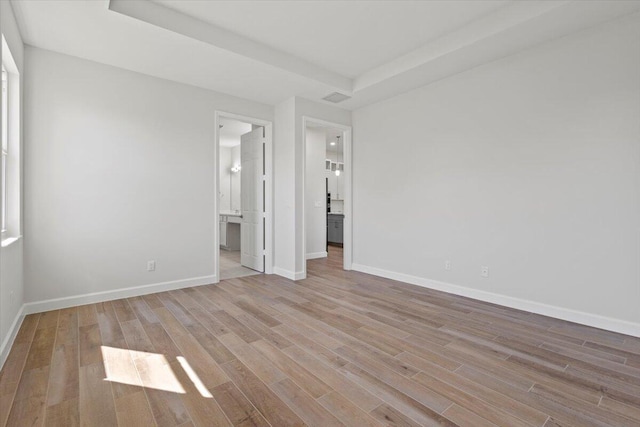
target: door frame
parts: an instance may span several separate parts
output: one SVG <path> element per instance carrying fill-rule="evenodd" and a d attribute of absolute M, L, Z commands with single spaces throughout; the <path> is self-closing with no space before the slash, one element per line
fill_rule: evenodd
<path fill-rule="evenodd" d="M 307 272 L 306 247 L 306 167 L 306 146 L 307 138 L 306 131 L 308 123 L 342 130 L 343 136 L 344 187 L 345 197 L 344 201 L 343 246 L 343 270 L 352 270 L 352 253 L 353 249 L 352 228 L 352 176 L 353 172 L 352 161 L 352 127 L 307 116 L 302 116 L 302 182 L 303 186 L 302 199 L 302 231 L 303 235 L 301 252 L 299 255 L 303 261 L 303 277 L 306 278 Z"/>
<path fill-rule="evenodd" d="M 215 152 L 214 157 L 216 173 L 214 177 L 215 197 L 214 232 L 214 256 L 215 284 L 220 281 L 219 263 L 220 257 L 220 236 L 219 232 L 220 216 L 220 173 L 219 169 L 220 149 L 220 137 L 219 126 L 221 118 L 232 119 L 265 127 L 265 186 L 264 190 L 265 208 L 265 225 L 264 229 L 265 247 L 265 253 L 264 274 L 273 274 L 273 189 L 273 122 L 248 116 L 241 115 L 220 110 L 216 110 L 214 118 L 215 132 L 214 140 Z"/>

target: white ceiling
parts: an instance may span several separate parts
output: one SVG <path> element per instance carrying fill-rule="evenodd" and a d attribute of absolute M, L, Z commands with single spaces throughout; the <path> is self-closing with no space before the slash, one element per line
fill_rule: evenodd
<path fill-rule="evenodd" d="M 310 88 L 308 79 L 288 72 L 285 79 L 282 71 L 274 67 L 209 44 L 203 43 L 157 26 L 108 10 L 109 0 L 31 1 L 12 1 L 23 39 L 26 44 L 166 79 L 209 89 L 273 105 L 291 96 L 286 94 L 305 92 Z M 324 95 L 326 89 L 317 92 Z"/>
<path fill-rule="evenodd" d="M 250 132 L 252 128 L 252 124 L 222 117 L 218 120 L 222 127 L 219 131 L 220 139 L 220 147 L 234 147 L 240 144 L 241 139 L 241 135 Z"/>
<path fill-rule="evenodd" d="M 486 0 L 380 1 L 257 1 L 250 2 L 227 1 L 153 0 L 167 7 L 308 61 L 342 75 L 352 78 L 415 49 L 435 38 L 460 27 L 506 4 L 508 0 Z"/>
<path fill-rule="evenodd" d="M 343 144 L 343 130 L 337 129 L 327 127 L 325 128 L 326 136 L 326 151 L 329 153 L 338 153 L 336 152 L 342 153 L 344 145 Z M 337 143 L 335 145 L 331 145 L 332 141 Z M 338 136 L 340 137 L 340 141 L 338 141 Z"/>
<path fill-rule="evenodd" d="M 158 77 L 209 89 L 273 105 L 295 95 L 317 101 L 333 92 L 340 92 L 353 97 L 337 105 L 347 109 L 355 109 L 573 32 L 640 10 L 640 0 L 545 1 L 541 0 L 389 1 L 371 2 L 321 1 L 285 1 L 67 0 L 34 1 L 11 0 L 25 43 L 35 46 Z"/>
<path fill-rule="evenodd" d="M 324 132 L 325 136 L 326 144 L 326 152 L 334 153 L 338 151 L 342 152 L 344 142 L 340 141 L 340 144 L 331 145 L 332 142 L 336 142 L 338 141 L 337 137 L 340 136 L 341 140 L 342 139 L 344 131 L 340 129 L 334 128 L 327 126 L 316 124 L 307 124 L 307 128 L 310 128 L 319 131 Z"/>

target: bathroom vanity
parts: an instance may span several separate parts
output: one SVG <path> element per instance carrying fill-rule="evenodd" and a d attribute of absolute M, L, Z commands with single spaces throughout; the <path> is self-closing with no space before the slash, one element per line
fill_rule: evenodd
<path fill-rule="evenodd" d="M 239 251 L 241 248 L 241 233 L 240 231 L 242 216 L 240 212 L 233 212 L 220 212 L 220 248 L 225 250 L 234 251 Z"/>

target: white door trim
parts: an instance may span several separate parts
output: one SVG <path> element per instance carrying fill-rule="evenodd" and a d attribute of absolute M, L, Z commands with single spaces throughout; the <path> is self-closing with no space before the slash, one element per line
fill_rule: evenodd
<path fill-rule="evenodd" d="M 214 220 L 214 266 L 216 279 L 214 283 L 218 283 L 220 279 L 219 269 L 220 247 L 219 222 L 219 211 L 220 203 L 219 199 L 220 189 L 219 169 L 220 141 L 219 124 L 221 118 L 233 119 L 265 127 L 265 173 L 266 177 L 265 182 L 265 210 L 266 214 L 265 223 L 265 274 L 273 274 L 274 259 L 273 232 L 273 122 L 265 120 L 223 111 L 216 110 L 214 119 L 215 131 L 215 135 L 214 139 L 215 149 L 214 161 L 216 166 L 216 173 L 214 179 L 215 200 L 216 200 Z"/>
<path fill-rule="evenodd" d="M 305 201 L 306 193 L 306 130 L 308 124 L 314 124 L 339 129 L 343 131 L 344 151 L 343 155 L 344 167 L 344 190 L 345 194 L 344 203 L 344 216 L 343 257 L 343 266 L 344 270 L 352 270 L 352 252 L 353 248 L 352 233 L 352 174 L 353 170 L 352 163 L 352 127 L 306 116 L 302 116 L 302 121 L 302 182 L 303 186 L 302 199 L 302 230 L 303 234 L 301 251 L 298 255 L 303 261 L 303 274 L 306 279 L 306 205 Z"/>

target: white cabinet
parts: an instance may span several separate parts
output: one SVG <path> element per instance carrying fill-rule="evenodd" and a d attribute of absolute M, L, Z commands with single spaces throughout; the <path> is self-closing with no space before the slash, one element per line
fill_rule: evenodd
<path fill-rule="evenodd" d="M 225 250 L 236 251 L 241 249 L 240 227 L 241 219 L 238 215 L 220 215 L 220 247 Z"/>
<path fill-rule="evenodd" d="M 226 247 L 227 245 L 227 224 L 226 222 L 222 220 L 223 216 L 222 218 L 221 216 L 221 220 L 219 224 L 220 246 L 222 247 Z"/>
<path fill-rule="evenodd" d="M 344 174 L 342 173 L 344 170 L 344 163 L 334 161 L 330 159 L 325 159 L 325 166 L 326 176 L 328 179 L 328 191 L 331 195 L 331 200 L 344 200 Z M 335 175 L 337 170 L 341 171 L 340 172 L 340 176 Z"/>

